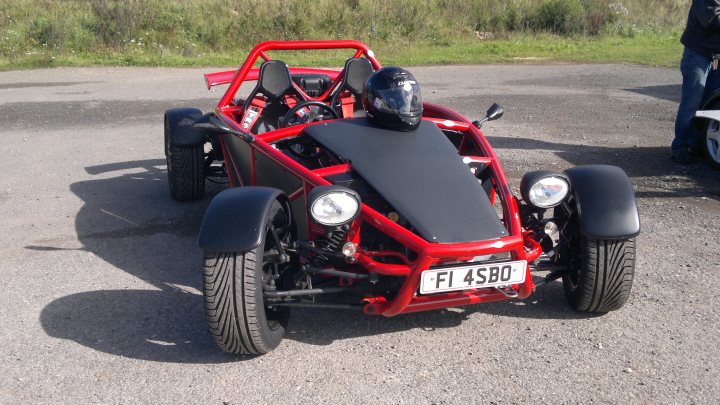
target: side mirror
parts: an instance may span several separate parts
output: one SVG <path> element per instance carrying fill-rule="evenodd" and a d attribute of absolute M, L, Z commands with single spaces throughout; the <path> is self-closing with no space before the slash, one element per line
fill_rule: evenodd
<path fill-rule="evenodd" d="M 242 137 L 246 142 L 251 143 L 254 141 L 253 135 L 248 132 L 243 132 L 235 130 L 228 126 L 224 121 L 220 119 L 213 113 L 209 113 L 204 115 L 191 125 L 194 129 L 207 134 L 216 134 L 227 133 Z"/>
<path fill-rule="evenodd" d="M 502 117 L 504 113 L 504 108 L 500 105 L 494 102 L 488 110 L 487 109 L 486 115 L 483 119 L 474 121 L 472 123 L 476 128 L 480 129 L 483 123 L 487 121 L 491 121 L 496 120 Z"/>
<path fill-rule="evenodd" d="M 502 117 L 504 113 L 504 110 L 502 106 L 496 103 L 493 103 L 486 113 L 486 119 L 487 121 L 491 121 L 496 120 Z"/>

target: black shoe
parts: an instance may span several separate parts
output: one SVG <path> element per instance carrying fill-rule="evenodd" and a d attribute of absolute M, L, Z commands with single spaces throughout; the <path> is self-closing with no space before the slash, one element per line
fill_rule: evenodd
<path fill-rule="evenodd" d="M 693 155 L 697 157 L 704 157 L 705 153 L 703 146 L 701 143 L 696 143 L 698 144 L 695 144 L 689 148 L 689 152 Z"/>
<path fill-rule="evenodd" d="M 677 150 L 673 150 L 671 153 L 672 159 L 676 162 L 682 164 L 689 164 L 694 163 L 698 160 L 698 156 L 697 156 L 689 149 L 681 149 Z"/>

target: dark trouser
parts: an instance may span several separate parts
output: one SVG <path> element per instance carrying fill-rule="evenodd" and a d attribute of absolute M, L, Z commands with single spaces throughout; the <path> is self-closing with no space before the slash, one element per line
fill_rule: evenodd
<path fill-rule="evenodd" d="M 688 149 L 700 138 L 692 124 L 696 111 L 701 107 L 701 103 L 715 90 L 720 88 L 720 69 L 714 72 L 711 68 L 711 58 L 693 51 L 686 47 L 682 57 L 680 69 L 683 77 L 682 94 L 675 124 L 675 137 L 671 144 L 672 150 Z"/>

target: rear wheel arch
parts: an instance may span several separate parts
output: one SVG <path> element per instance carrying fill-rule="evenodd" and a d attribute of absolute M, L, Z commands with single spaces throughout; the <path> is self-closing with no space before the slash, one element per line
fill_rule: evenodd
<path fill-rule="evenodd" d="M 711 107 L 712 105 L 720 103 L 720 89 L 719 89 L 715 91 L 703 102 L 703 104 L 702 109 L 706 109 Z"/>

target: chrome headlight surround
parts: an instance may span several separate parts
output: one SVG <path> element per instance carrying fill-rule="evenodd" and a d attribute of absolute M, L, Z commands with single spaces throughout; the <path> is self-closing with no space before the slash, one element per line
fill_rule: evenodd
<path fill-rule="evenodd" d="M 361 211 L 361 200 L 357 192 L 351 189 L 341 186 L 329 185 L 316 187 L 308 194 L 307 205 L 309 214 L 314 221 L 324 226 L 333 227 L 341 226 L 350 223 L 358 217 Z"/>
<path fill-rule="evenodd" d="M 523 177 L 520 186 L 521 195 L 524 201 L 538 208 L 545 209 L 554 207 L 562 203 L 566 198 L 570 192 L 570 183 L 567 177 L 563 174 L 547 171 L 535 171 L 527 173 Z"/>

